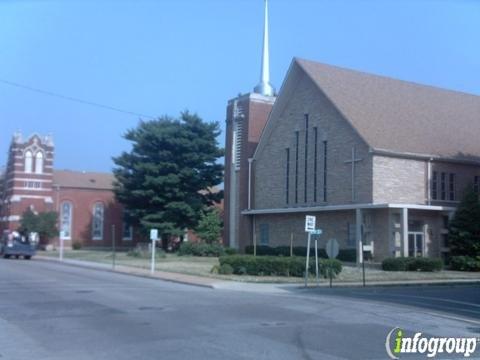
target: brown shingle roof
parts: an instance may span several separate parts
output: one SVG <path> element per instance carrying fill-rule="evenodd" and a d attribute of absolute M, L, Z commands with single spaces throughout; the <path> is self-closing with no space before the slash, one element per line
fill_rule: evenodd
<path fill-rule="evenodd" d="M 64 188 L 94 189 L 109 190 L 113 190 L 113 184 L 114 178 L 113 174 L 109 173 L 81 172 L 77 171 L 61 170 L 54 170 L 53 179 L 54 186 L 57 185 Z"/>
<path fill-rule="evenodd" d="M 360 135 L 373 149 L 405 154 L 414 154 L 445 158 L 453 158 L 461 160 L 480 160 L 480 96 L 447 90 L 341 68 L 300 59 L 294 59 L 298 64 L 334 104 Z"/>

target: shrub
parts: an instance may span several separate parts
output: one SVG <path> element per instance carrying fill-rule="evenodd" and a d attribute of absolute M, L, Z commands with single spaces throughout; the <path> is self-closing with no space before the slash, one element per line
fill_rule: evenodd
<path fill-rule="evenodd" d="M 74 241 L 72 244 L 72 249 L 75 250 L 80 250 L 82 247 L 82 243 L 79 241 Z"/>
<path fill-rule="evenodd" d="M 407 271 L 417 271 L 428 272 L 441 271 L 443 268 L 443 262 L 441 259 L 431 258 L 424 258 L 418 257 L 416 258 L 411 258 L 411 260 L 407 262 Z"/>
<path fill-rule="evenodd" d="M 131 249 L 127 252 L 127 256 L 132 257 L 146 259 L 150 259 L 152 255 L 147 246 L 145 246 L 137 245 L 135 248 Z M 165 258 L 166 256 L 165 252 L 164 250 L 160 248 L 156 248 L 155 251 L 155 257 L 158 258 Z"/>
<path fill-rule="evenodd" d="M 443 264 L 442 260 L 433 258 L 423 258 L 403 257 L 398 258 L 387 258 L 383 260 L 382 265 L 382 269 L 386 271 L 423 271 L 428 272 L 439 271 L 443 269 Z"/>
<path fill-rule="evenodd" d="M 226 263 L 224 264 L 222 264 L 219 269 L 219 274 L 228 275 L 229 275 L 233 274 L 233 270 L 232 266 Z"/>
<path fill-rule="evenodd" d="M 290 256 L 290 246 L 284 246 L 272 247 L 264 245 L 259 245 L 256 252 L 257 256 Z M 356 249 L 341 249 L 337 258 L 341 261 L 350 262 L 356 262 Z M 308 249 L 304 246 L 295 246 L 292 250 L 293 256 L 305 257 Z M 329 258 L 324 248 L 318 248 L 318 254 L 319 258 Z M 254 249 L 253 245 L 245 246 L 245 253 L 251 255 L 254 253 Z M 312 247 L 310 250 L 310 256 L 315 257 L 315 249 Z"/>
<path fill-rule="evenodd" d="M 237 250 L 233 248 L 227 247 L 225 247 L 225 255 L 235 255 L 237 254 Z"/>
<path fill-rule="evenodd" d="M 223 256 L 219 259 L 221 266 L 227 264 L 231 266 L 234 274 L 241 275 L 247 274 L 249 275 L 272 276 L 289 276 L 300 277 L 304 276 L 305 268 L 305 257 L 258 256 L 244 255 L 235 255 L 231 256 Z M 327 277 L 330 268 L 334 277 L 341 272 L 342 268 L 341 262 L 335 259 L 329 260 L 323 259 L 319 261 L 319 272 L 323 277 Z M 315 264 L 313 261 L 309 267 L 309 273 L 315 273 Z"/>
<path fill-rule="evenodd" d="M 475 257 L 477 258 L 466 256 L 452 256 L 450 262 L 450 267 L 452 270 L 465 271 L 470 271 L 475 272 L 480 271 L 480 256 Z"/>
<path fill-rule="evenodd" d="M 177 254 L 180 256 L 187 256 L 185 255 L 204 257 L 216 257 L 220 256 L 225 255 L 225 249 L 222 245 L 218 244 L 195 243 L 191 242 L 185 242 L 181 244 Z"/>

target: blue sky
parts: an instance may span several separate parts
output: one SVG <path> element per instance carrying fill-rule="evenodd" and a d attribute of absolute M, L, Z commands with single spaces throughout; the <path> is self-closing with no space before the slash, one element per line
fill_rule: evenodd
<path fill-rule="evenodd" d="M 238 94 L 251 91 L 259 79 L 263 13 L 263 0 L 116 0 L 82 0 L 54 1 L 0 0 L 0 79 L 151 116 L 176 115 L 188 108 L 209 121 L 219 121 L 224 129 L 226 102 Z M 476 94 L 480 93 L 480 1 L 470 0 L 353 0 L 349 1 L 289 0 L 270 0 L 271 69 L 272 81 L 279 89 L 291 60 L 294 56 Z M 0 164 L 4 164 L 12 132 L 53 134 L 56 146 L 56 169 L 111 171 L 111 158 L 129 147 L 121 137 L 126 130 L 137 125 L 139 117 L 76 103 L 0 83 Z"/>

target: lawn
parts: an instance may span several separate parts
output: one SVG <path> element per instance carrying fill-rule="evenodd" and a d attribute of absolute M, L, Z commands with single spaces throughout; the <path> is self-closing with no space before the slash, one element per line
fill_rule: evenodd
<path fill-rule="evenodd" d="M 157 257 L 156 262 L 156 270 L 161 271 L 208 277 L 226 280 L 231 280 L 249 282 L 301 283 L 304 279 L 290 277 L 234 275 L 221 275 L 209 273 L 213 266 L 218 264 L 218 258 L 214 257 L 204 257 L 178 256 L 175 254 L 167 254 L 163 257 Z M 427 272 L 386 272 L 375 266 L 367 266 L 366 271 L 366 277 L 367 281 L 393 281 L 416 280 L 452 280 L 459 279 L 480 280 L 480 273 L 473 273 L 453 271 Z M 91 250 L 70 250 L 64 252 L 64 258 L 78 260 L 107 264 L 112 264 L 113 255 L 111 251 Z M 146 269 L 150 269 L 150 259 L 128 256 L 126 252 L 116 252 L 116 264 L 120 265 Z M 342 272 L 334 282 L 362 282 L 362 269 L 352 264 L 345 264 L 343 268 Z M 52 251 L 40 251 L 39 255 L 51 257 L 58 257 L 58 252 Z"/>

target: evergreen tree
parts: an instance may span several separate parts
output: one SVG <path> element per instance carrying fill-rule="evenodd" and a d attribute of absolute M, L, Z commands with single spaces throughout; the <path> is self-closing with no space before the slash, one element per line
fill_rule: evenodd
<path fill-rule="evenodd" d="M 468 190 L 465 194 L 455 213 L 453 218 L 449 225 L 449 242 L 452 255 L 461 255 L 474 257 L 476 256 L 480 256 L 480 204 L 478 194 L 472 190 Z"/>
<path fill-rule="evenodd" d="M 216 208 L 212 208 L 207 210 L 204 214 L 202 214 L 201 218 L 195 232 L 200 239 L 206 243 L 210 244 L 219 242 L 221 234 L 222 227 L 222 223 L 219 212 Z"/>
<path fill-rule="evenodd" d="M 130 152 L 123 152 L 120 156 L 113 159 L 116 165 L 114 172 L 116 179 L 114 190 L 117 198 L 126 208 L 130 223 L 141 226 L 145 231 L 151 228 L 157 228 L 162 236 L 162 245 L 165 249 L 170 235 L 182 236 L 186 228 L 195 228 L 201 215 L 201 210 L 220 200 L 224 193 L 212 191 L 213 187 L 221 183 L 223 179 L 223 165 L 216 162 L 223 156 L 223 149 L 219 148 L 216 138 L 221 134 L 218 122 L 210 123 L 204 122 L 198 115 L 183 112 L 178 120 L 167 116 L 151 121 L 141 121 L 137 128 L 129 130 L 124 137 L 133 144 Z"/>

